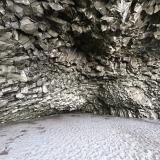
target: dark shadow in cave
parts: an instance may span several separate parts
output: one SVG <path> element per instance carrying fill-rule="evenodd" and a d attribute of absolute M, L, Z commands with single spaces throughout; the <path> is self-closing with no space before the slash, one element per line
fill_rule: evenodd
<path fill-rule="evenodd" d="M 97 39 L 92 36 L 91 32 L 86 32 L 88 33 L 83 33 L 77 36 L 73 35 L 74 43 L 75 41 L 74 48 L 79 52 L 85 53 L 83 54 L 90 57 L 92 56 L 95 56 L 106 55 L 108 50 L 109 50 L 109 49 L 105 43 L 104 39 Z"/>

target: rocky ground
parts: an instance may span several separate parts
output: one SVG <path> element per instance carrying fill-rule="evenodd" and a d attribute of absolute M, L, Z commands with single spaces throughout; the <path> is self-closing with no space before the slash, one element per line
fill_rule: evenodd
<path fill-rule="evenodd" d="M 35 121 L 31 121 L 14 124 L 2 125 L 0 127 L 0 159 L 3 160 L 160 160 L 160 121 L 131 119 L 119 118 L 104 116 L 99 116 L 87 114 L 66 114 L 64 115 L 58 115 L 48 118 Z"/>
<path fill-rule="evenodd" d="M 160 118 L 160 58 L 159 54 L 160 50 L 160 0 L 57 0 L 1 0 L 0 3 L 0 123 L 49 115 L 56 113 L 76 111 L 89 112 L 114 115 L 126 117 L 151 118 Z"/>

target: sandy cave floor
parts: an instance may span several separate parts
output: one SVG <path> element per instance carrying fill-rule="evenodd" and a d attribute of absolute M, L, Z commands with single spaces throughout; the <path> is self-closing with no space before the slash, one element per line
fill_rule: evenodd
<path fill-rule="evenodd" d="M 80 114 L 69 114 L 57 115 L 43 119 L 19 123 L 9 124 L 0 126 L 0 160 L 160 160 L 160 121 L 131 119 L 120 118 L 104 116 L 99 116 L 88 114 Z"/>

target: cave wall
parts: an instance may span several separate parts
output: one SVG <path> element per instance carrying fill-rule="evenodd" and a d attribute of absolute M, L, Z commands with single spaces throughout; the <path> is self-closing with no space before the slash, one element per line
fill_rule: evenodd
<path fill-rule="evenodd" d="M 92 112 L 96 114 L 107 114 L 119 116 L 140 118 L 144 117 L 149 118 L 160 118 L 160 54 L 160 1 L 156 0 L 58 0 L 2 0 L 0 3 L 0 98 L 0 123 L 38 117 L 59 113 L 75 111 L 88 112 Z"/>

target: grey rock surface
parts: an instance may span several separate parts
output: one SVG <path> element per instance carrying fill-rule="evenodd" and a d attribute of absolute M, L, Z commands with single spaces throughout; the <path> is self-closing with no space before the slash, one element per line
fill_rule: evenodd
<path fill-rule="evenodd" d="M 0 3 L 0 100 L 0 122 L 5 122 L 38 117 L 56 113 L 76 111 L 89 112 L 100 114 L 109 114 L 119 116 L 143 118 L 141 117 L 160 119 L 160 58 L 159 54 L 160 50 L 160 1 L 150 0 L 110 0 L 106 1 L 86 0 L 52 0 L 2 0 Z"/>

